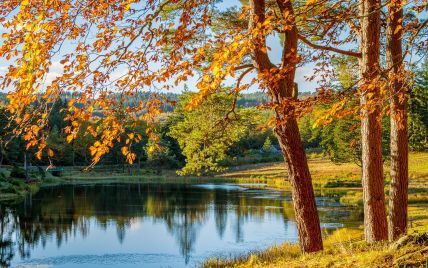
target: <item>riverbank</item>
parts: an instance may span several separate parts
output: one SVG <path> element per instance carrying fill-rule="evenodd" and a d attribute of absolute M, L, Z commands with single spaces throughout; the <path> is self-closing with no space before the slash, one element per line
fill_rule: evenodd
<path fill-rule="evenodd" d="M 10 179 L 12 180 L 5 181 L 1 181 L 0 184 L 1 188 L 0 193 L 0 203 L 3 202 L 18 202 L 25 197 L 25 195 L 29 193 L 33 193 L 33 194 L 37 193 L 39 189 L 41 184 L 37 182 L 32 183 L 28 184 L 25 183 L 20 180 L 14 179 Z"/>
<path fill-rule="evenodd" d="M 25 195 L 29 193 L 33 193 L 33 194 L 37 193 L 39 189 L 42 184 L 40 181 L 36 180 L 30 181 L 32 182 L 27 183 L 22 179 L 10 177 L 8 175 L 9 171 L 4 171 L 0 177 L 0 203 L 5 202 L 18 202 L 25 197 Z"/>
<path fill-rule="evenodd" d="M 340 229 L 324 239 L 324 251 L 312 254 L 302 254 L 298 245 L 286 243 L 278 246 L 274 246 L 265 250 L 227 259 L 210 259 L 203 264 L 204 267 L 428 267 L 428 153 L 411 153 L 409 159 L 409 232 L 411 236 L 403 241 L 394 244 L 386 243 L 368 244 L 363 241 L 363 230 Z M 362 194 L 360 178 L 360 168 L 356 165 L 351 163 L 340 165 L 331 164 L 328 160 L 318 159 L 308 161 L 313 180 L 314 188 L 322 194 L 327 194 L 339 195 L 341 203 L 354 206 L 362 206 Z M 261 165 L 230 172 L 224 176 L 245 180 L 250 178 L 259 183 L 264 183 L 270 187 L 284 189 L 289 189 L 288 182 L 282 179 L 287 173 L 282 162 L 270 165 Z M 386 181 L 385 192 L 388 199 L 389 185 L 389 170 L 388 163 L 385 163 L 384 170 Z"/>
<path fill-rule="evenodd" d="M 289 183 L 286 179 L 287 173 L 284 162 L 275 162 L 273 163 L 266 163 L 246 165 L 231 168 L 226 172 L 217 175 L 197 177 L 193 176 L 178 176 L 174 170 L 153 170 L 149 169 L 133 170 L 122 170 L 96 169 L 90 172 L 84 172 L 82 167 L 65 167 L 61 177 L 56 177 L 47 172 L 44 179 L 35 180 L 30 184 L 25 184 L 22 179 L 12 178 L 5 179 L 11 171 L 4 171 L 5 176 L 0 178 L 0 201 L 21 199 L 27 191 L 36 192 L 39 187 L 58 184 L 101 183 L 118 182 L 141 183 L 224 183 L 245 184 L 249 187 L 264 187 L 290 191 Z M 355 206 L 361 205 L 362 194 L 361 189 L 361 168 L 354 163 L 336 164 L 327 159 L 316 158 L 318 159 L 309 159 L 309 167 L 311 171 L 314 188 L 321 196 L 331 195 L 340 196 L 342 203 Z M 410 178 L 409 193 L 410 204 L 417 204 L 428 203 L 428 153 L 411 153 L 409 157 L 409 174 Z M 386 183 L 385 191 L 388 195 L 389 173 L 388 162 L 384 168 Z"/>
<path fill-rule="evenodd" d="M 362 205 L 361 173 L 361 169 L 356 163 L 334 164 L 329 159 L 309 159 L 308 163 L 311 172 L 314 189 L 322 195 L 340 195 L 342 203 L 349 205 L 358 206 Z M 271 163 L 267 164 L 259 164 L 242 166 L 218 176 L 225 178 L 232 179 L 239 183 L 250 183 L 264 184 L 268 187 L 272 188 L 290 190 L 290 185 L 286 179 L 287 173 L 284 163 Z M 409 158 L 409 204 L 417 204 L 428 203 L 428 153 L 410 153 Z M 388 197 L 390 179 L 389 172 L 389 164 L 387 161 L 384 166 L 385 186 L 385 193 Z"/>
<path fill-rule="evenodd" d="M 232 267 L 236 268 L 271 267 L 338 267 L 343 268 L 350 267 L 427 267 L 428 263 L 428 233 L 414 233 L 399 240 L 393 243 L 389 243 L 385 242 L 381 243 L 368 244 L 363 241 L 363 234 L 361 230 L 339 229 L 324 240 L 324 249 L 322 252 L 307 254 L 301 254 L 298 244 L 285 244 L 272 247 L 266 250 L 228 259 L 210 259 L 203 264 L 203 268 L 211 268 Z"/>

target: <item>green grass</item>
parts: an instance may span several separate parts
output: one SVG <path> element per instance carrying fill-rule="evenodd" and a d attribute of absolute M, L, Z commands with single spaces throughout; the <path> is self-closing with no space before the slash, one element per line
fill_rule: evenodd
<path fill-rule="evenodd" d="M 36 182 L 28 183 L 30 184 L 25 183 L 22 179 L 16 179 L 12 178 L 12 179 L 3 180 L 2 178 L 0 181 L 0 202 L 18 202 L 24 198 L 25 194 L 29 192 L 36 193 L 39 189 L 40 184 Z"/>

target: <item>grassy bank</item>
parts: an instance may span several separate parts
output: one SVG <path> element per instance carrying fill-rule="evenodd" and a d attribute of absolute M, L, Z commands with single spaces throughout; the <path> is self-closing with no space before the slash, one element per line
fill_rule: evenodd
<path fill-rule="evenodd" d="M 10 179 L 12 180 L 4 181 L 0 181 L 0 202 L 9 202 L 14 201 L 19 202 L 27 193 L 32 192 L 30 193 L 35 193 L 39 190 L 40 186 L 40 183 L 35 182 L 27 184 L 21 180 L 15 179 Z"/>
<path fill-rule="evenodd" d="M 227 172 L 213 176 L 200 177 L 188 176 L 181 177 L 176 175 L 175 170 L 154 170 L 146 169 L 130 171 L 119 169 L 97 167 L 92 172 L 82 172 L 83 167 L 65 167 L 61 177 L 55 177 L 46 172 L 46 178 L 29 186 L 35 188 L 40 185 L 45 185 L 63 183 L 94 183 L 117 182 L 154 183 L 238 183 L 257 184 L 257 188 L 262 184 L 272 188 L 289 190 L 289 184 L 286 179 L 287 173 L 283 161 L 282 162 L 268 163 L 245 165 L 230 168 Z M 352 205 L 358 205 L 361 201 L 360 167 L 353 163 L 349 163 L 337 165 L 326 159 L 309 159 L 309 166 L 313 180 L 314 188 L 323 195 L 333 194 L 342 196 L 340 201 Z M 411 203 L 428 203 L 428 153 L 411 153 L 409 163 L 410 185 L 410 192 L 409 199 Z M 21 179 L 10 179 L 0 178 L 2 184 L 0 187 L 1 199 L 12 199 L 21 196 L 30 189 L 23 184 Z M 385 175 L 387 182 L 389 181 L 388 168 L 388 163 L 385 163 Z M 384 190 L 388 192 L 388 186 Z"/>
<path fill-rule="evenodd" d="M 11 177 L 10 169 L 0 169 L 0 202 L 18 202 L 24 198 L 27 193 L 37 193 L 40 187 L 44 183 L 46 184 L 52 182 L 57 181 L 57 179 L 49 175 L 45 178 L 42 184 L 42 181 L 36 178 L 32 178 L 29 183 L 24 180 L 26 179 Z"/>
<path fill-rule="evenodd" d="M 362 231 L 344 229 L 340 229 L 324 240 L 324 245 L 325 249 L 321 252 L 309 254 L 302 254 L 297 244 L 284 244 L 279 246 L 275 246 L 263 251 L 251 253 L 247 255 L 228 259 L 210 259 L 203 264 L 204 267 L 293 267 L 396 267 L 427 267 L 428 263 L 428 233 L 421 234 L 415 233 L 394 243 L 382 243 L 368 244 L 362 241 Z"/>
<path fill-rule="evenodd" d="M 353 163 L 335 164 L 326 159 L 311 159 L 308 161 L 313 181 L 314 188 L 322 194 L 327 194 L 341 195 L 341 202 L 351 205 L 361 205 L 362 192 L 361 191 L 361 169 L 358 165 Z M 219 176 L 244 183 L 258 183 L 265 184 L 269 187 L 290 190 L 290 185 L 286 179 L 287 173 L 284 163 L 258 164 L 238 167 L 230 171 Z M 409 175 L 410 179 L 409 190 L 409 201 L 411 204 L 428 203 L 428 153 L 410 153 L 409 158 Z M 389 163 L 387 162 L 384 167 L 384 171 L 386 182 L 385 193 L 388 194 L 389 172 Z"/>
<path fill-rule="evenodd" d="M 312 254 L 302 254 L 296 244 L 285 244 L 269 248 L 265 250 L 227 259 L 211 259 L 204 263 L 204 267 L 428 267 L 428 153 L 411 153 L 409 160 L 409 174 L 410 178 L 409 193 L 409 233 L 414 234 L 404 241 L 393 244 L 386 243 L 368 244 L 363 241 L 363 230 L 340 229 L 324 239 L 325 250 L 321 252 Z M 362 205 L 362 196 L 360 178 L 360 167 L 354 164 L 335 165 L 327 160 L 319 159 L 311 159 L 309 163 L 315 189 L 323 193 L 341 195 L 340 202 L 357 206 Z M 250 166 L 229 172 L 222 175 L 229 178 L 233 178 L 243 181 L 252 180 L 259 183 L 264 183 L 271 187 L 289 189 L 288 182 L 283 179 L 286 175 L 286 170 L 282 163 Z M 387 183 L 389 182 L 388 163 L 385 163 L 384 171 Z M 386 184 L 385 193 L 388 194 L 388 184 Z"/>
<path fill-rule="evenodd" d="M 363 241 L 363 230 L 349 229 L 338 229 L 324 239 L 324 249 L 322 252 L 307 254 L 302 254 L 297 244 L 285 243 L 281 245 L 273 246 L 265 250 L 250 253 L 229 258 L 212 258 L 203 263 L 203 268 L 214 267 L 218 268 L 223 267 L 245 268 L 256 267 L 339 267 L 419 267 L 428 268 L 428 216 L 426 212 L 428 209 L 428 205 L 423 206 L 409 208 L 409 231 L 410 235 L 392 243 L 385 242 L 370 244 Z"/>
<path fill-rule="evenodd" d="M 308 160 L 309 166 L 311 173 L 314 187 L 318 189 L 327 188 L 359 188 L 361 185 L 361 169 L 358 165 L 353 163 L 335 164 L 327 159 L 318 158 Z M 252 181 L 260 183 L 265 183 L 272 187 L 288 189 L 290 184 L 284 179 L 287 175 L 286 167 L 282 161 L 275 163 L 246 165 L 235 168 L 226 173 L 218 175 L 227 178 L 232 178 L 244 181 Z M 416 188 L 427 186 L 428 170 L 428 153 L 410 153 L 409 158 L 409 173 L 411 186 Z M 389 163 L 386 162 L 384 168 L 385 177 L 387 182 L 389 181 Z"/>

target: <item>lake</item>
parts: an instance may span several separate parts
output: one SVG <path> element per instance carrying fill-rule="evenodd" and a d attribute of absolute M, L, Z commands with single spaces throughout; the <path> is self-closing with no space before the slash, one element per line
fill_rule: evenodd
<path fill-rule="evenodd" d="M 287 242 L 297 242 L 297 232 L 289 193 L 272 190 L 247 188 L 243 186 L 224 184 L 204 184 L 196 185 L 174 184 L 139 184 L 112 183 L 108 184 L 70 185 L 42 188 L 35 196 L 27 196 L 22 203 L 15 205 L 0 205 L 0 267 L 181 267 L 195 267 L 206 258 L 221 256 L 225 257 L 265 248 L 272 245 Z M 362 222 L 361 213 L 354 209 L 340 205 L 337 198 L 317 198 L 320 219 L 325 233 L 344 227 L 358 227 Z"/>

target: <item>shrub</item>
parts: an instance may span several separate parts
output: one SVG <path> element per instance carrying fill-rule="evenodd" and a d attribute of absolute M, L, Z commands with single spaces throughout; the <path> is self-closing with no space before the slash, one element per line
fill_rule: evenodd
<path fill-rule="evenodd" d="M 0 181 L 7 181 L 7 177 L 5 172 L 1 171 L 0 172 Z"/>
<path fill-rule="evenodd" d="M 10 184 L 6 184 L 8 185 L 0 185 L 0 191 L 3 193 L 7 193 L 14 194 L 19 193 L 19 190 L 17 188 Z"/>
<path fill-rule="evenodd" d="M 10 177 L 15 178 L 20 178 L 24 179 L 26 178 L 26 174 L 25 170 L 15 165 L 14 165 L 10 174 Z"/>
<path fill-rule="evenodd" d="M 361 187 L 361 183 L 356 181 L 348 181 L 336 180 L 334 181 L 330 181 L 324 184 L 324 187 L 327 188 L 345 187 Z"/>
<path fill-rule="evenodd" d="M 37 168 L 38 172 L 38 176 L 39 175 L 41 180 L 44 180 L 46 177 L 46 173 L 39 165 Z"/>

